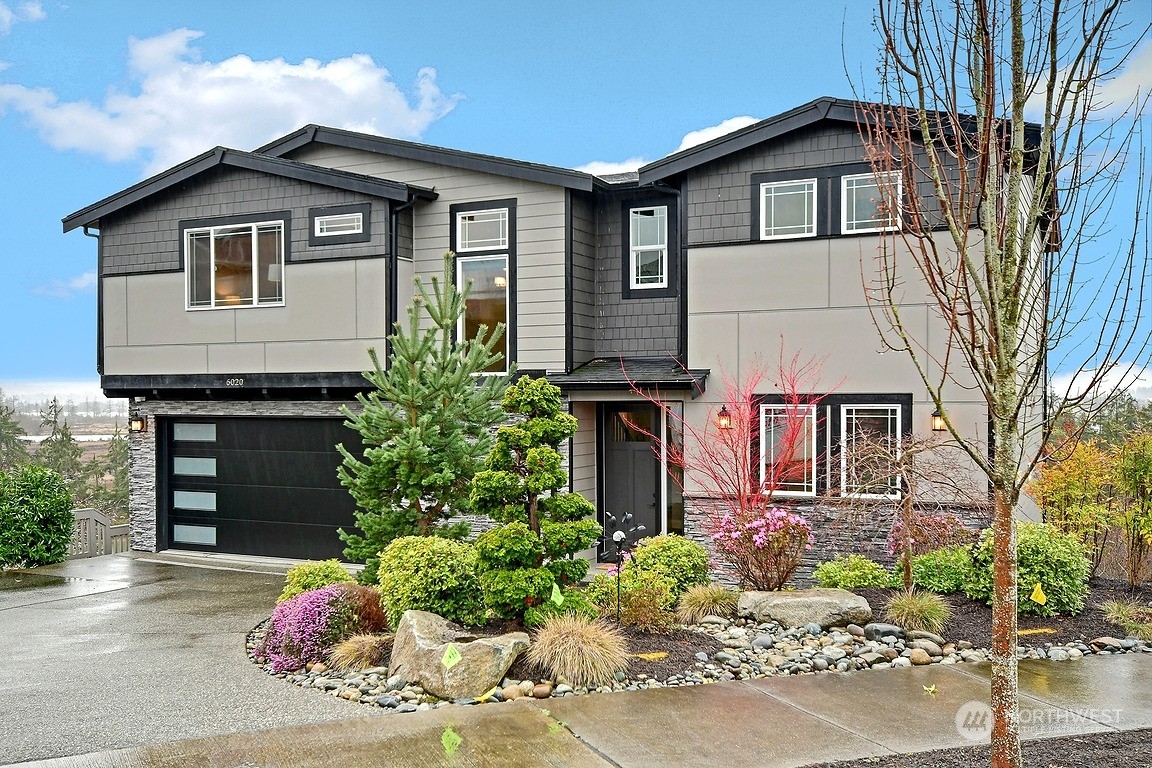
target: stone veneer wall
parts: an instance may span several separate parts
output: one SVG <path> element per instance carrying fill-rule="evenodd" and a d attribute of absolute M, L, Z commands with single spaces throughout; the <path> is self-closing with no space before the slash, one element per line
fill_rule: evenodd
<path fill-rule="evenodd" d="M 793 510 L 805 517 L 812 526 L 813 546 L 805 555 L 791 582 L 798 586 L 813 586 L 812 573 L 816 566 L 837 556 L 852 554 L 859 554 L 888 566 L 895 565 L 895 559 L 888 551 L 887 537 L 896 512 L 894 507 L 887 511 L 872 509 L 865 515 L 852 513 L 849 509 L 809 504 L 788 504 Z M 737 583 L 736 574 L 716 556 L 715 548 L 707 532 L 706 518 L 712 503 L 709 499 L 700 497 L 685 497 L 685 536 L 704 545 L 713 556 L 713 578 L 734 587 Z M 959 505 L 945 510 L 958 516 L 965 526 L 974 530 L 986 527 L 989 523 L 988 515 L 977 508 Z"/>
<path fill-rule="evenodd" d="M 128 434 L 130 480 L 129 505 L 131 550 L 156 551 L 156 528 L 157 506 L 156 488 L 157 472 L 156 416 L 243 417 L 339 417 L 341 405 L 357 410 L 360 406 L 354 401 L 236 401 L 216 400 L 194 401 L 146 400 L 142 402 L 130 402 L 130 418 L 145 417 L 149 423 L 145 432 Z"/>

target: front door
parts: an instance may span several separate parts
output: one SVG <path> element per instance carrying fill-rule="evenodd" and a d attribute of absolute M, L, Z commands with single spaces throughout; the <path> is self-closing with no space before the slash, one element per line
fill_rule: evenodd
<path fill-rule="evenodd" d="M 612 514 L 619 519 L 629 512 L 634 516 L 631 525 L 644 525 L 644 530 L 639 536 L 652 536 L 662 531 L 661 498 L 659 479 L 660 467 L 657 452 L 658 444 L 650 435 L 660 435 L 659 409 L 649 403 L 607 403 L 601 405 L 600 433 L 602 437 L 601 469 L 602 489 L 600 509 L 603 517 Z"/>

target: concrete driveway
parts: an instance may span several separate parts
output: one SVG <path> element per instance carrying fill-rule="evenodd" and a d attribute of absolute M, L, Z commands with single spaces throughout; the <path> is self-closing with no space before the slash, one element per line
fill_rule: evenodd
<path fill-rule="evenodd" d="M 283 584 L 283 567 L 227 561 L 213 567 L 186 567 L 143 554 L 125 554 L 76 561 L 32 570 L 0 573 L 0 760 L 3 764 L 268 728 L 374 716 L 384 712 L 318 695 L 301 695 L 301 691 L 265 674 L 247 661 L 243 645 L 246 632 L 268 615 Z"/>

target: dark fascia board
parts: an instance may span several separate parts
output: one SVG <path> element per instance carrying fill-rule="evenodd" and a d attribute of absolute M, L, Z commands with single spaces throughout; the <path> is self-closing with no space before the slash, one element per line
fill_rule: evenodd
<path fill-rule="evenodd" d="M 868 116 L 867 108 L 874 106 L 857 100 L 848 100 L 831 97 L 823 97 L 723 136 L 649 163 L 639 169 L 639 182 L 641 186 L 668 179 L 693 168 L 825 120 L 855 124 Z M 1025 123 L 1026 138 L 1033 144 L 1039 142 L 1039 124 Z"/>
<path fill-rule="evenodd" d="M 259 154 L 281 157 L 312 143 L 326 144 L 407 159 L 420 161 L 585 191 L 589 191 L 606 185 L 593 175 L 574 170 L 446 148 L 315 125 L 309 125 L 255 150 Z"/>
<path fill-rule="evenodd" d="M 220 165 L 255 171 L 360 193 L 395 201 L 407 201 L 413 198 L 428 200 L 435 199 L 436 193 L 432 190 L 374 177 L 305 164 L 289 160 L 220 147 L 211 150 L 65 217 L 62 221 L 64 233 L 81 226 L 99 226 L 100 219 L 191 179 Z"/>

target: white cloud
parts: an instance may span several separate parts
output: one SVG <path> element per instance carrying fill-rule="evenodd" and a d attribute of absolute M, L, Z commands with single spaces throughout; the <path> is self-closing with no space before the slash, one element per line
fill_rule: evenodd
<path fill-rule="evenodd" d="M 84 101 L 63 102 L 51 90 L 15 84 L 0 85 L 0 110 L 10 109 L 23 114 L 52 148 L 88 152 L 114 162 L 143 160 L 151 174 L 219 145 L 250 149 L 310 122 L 400 138 L 418 138 L 431 123 L 451 111 L 462 96 L 443 94 L 436 82 L 436 70 L 425 67 L 418 72 L 409 97 L 394 83 L 388 70 L 377 65 L 369 55 L 359 54 L 324 62 L 309 58 L 294 64 L 281 59 L 255 60 L 242 54 L 218 62 L 204 61 L 192 42 L 204 34 L 196 30 L 180 29 L 150 38 L 128 40 L 128 63 L 133 92 L 112 89 L 100 104 Z"/>
<path fill-rule="evenodd" d="M 6 3 L 0 1 L 0 34 L 8 34 L 16 23 L 23 22 L 33 22 L 45 19 L 45 14 L 39 2 L 23 2 L 14 9 Z"/>
<path fill-rule="evenodd" d="M 1097 391 L 1102 394 L 1109 394 L 1115 391 L 1125 390 L 1133 397 L 1139 400 L 1148 401 L 1152 400 L 1152 370 L 1133 363 L 1119 363 L 1102 377 L 1102 381 L 1097 387 Z M 1095 370 L 1087 370 L 1076 373 L 1068 373 L 1053 375 L 1051 382 L 1051 388 L 1057 397 L 1072 396 L 1079 396 L 1089 387 L 1096 374 Z"/>
<path fill-rule="evenodd" d="M 70 299 L 80 294 L 92 292 L 96 285 L 96 272 L 92 270 L 65 280 L 55 279 L 44 285 L 33 287 L 33 293 L 59 299 Z"/>
<path fill-rule="evenodd" d="M 757 122 L 757 118 L 746 116 L 738 116 L 727 119 L 716 125 L 689 132 L 684 136 L 675 152 L 679 152 L 740 129 Z M 595 160 L 574 169 L 598 176 L 634 171 L 651 161 L 639 156 L 635 156 L 622 161 L 607 161 Z"/>
<path fill-rule="evenodd" d="M 1111 118 L 1121 114 L 1135 103 L 1148 99 L 1152 89 L 1152 43 L 1146 43 L 1131 54 L 1123 70 L 1106 80 L 1101 80 L 1095 83 L 1094 105 L 1104 117 Z M 1043 114 L 1047 77 L 1042 77 L 1038 81 L 1034 90 L 1026 102 L 1026 117 L 1031 120 L 1040 120 Z M 1067 72 L 1061 71 L 1060 78 L 1067 77 Z"/>

